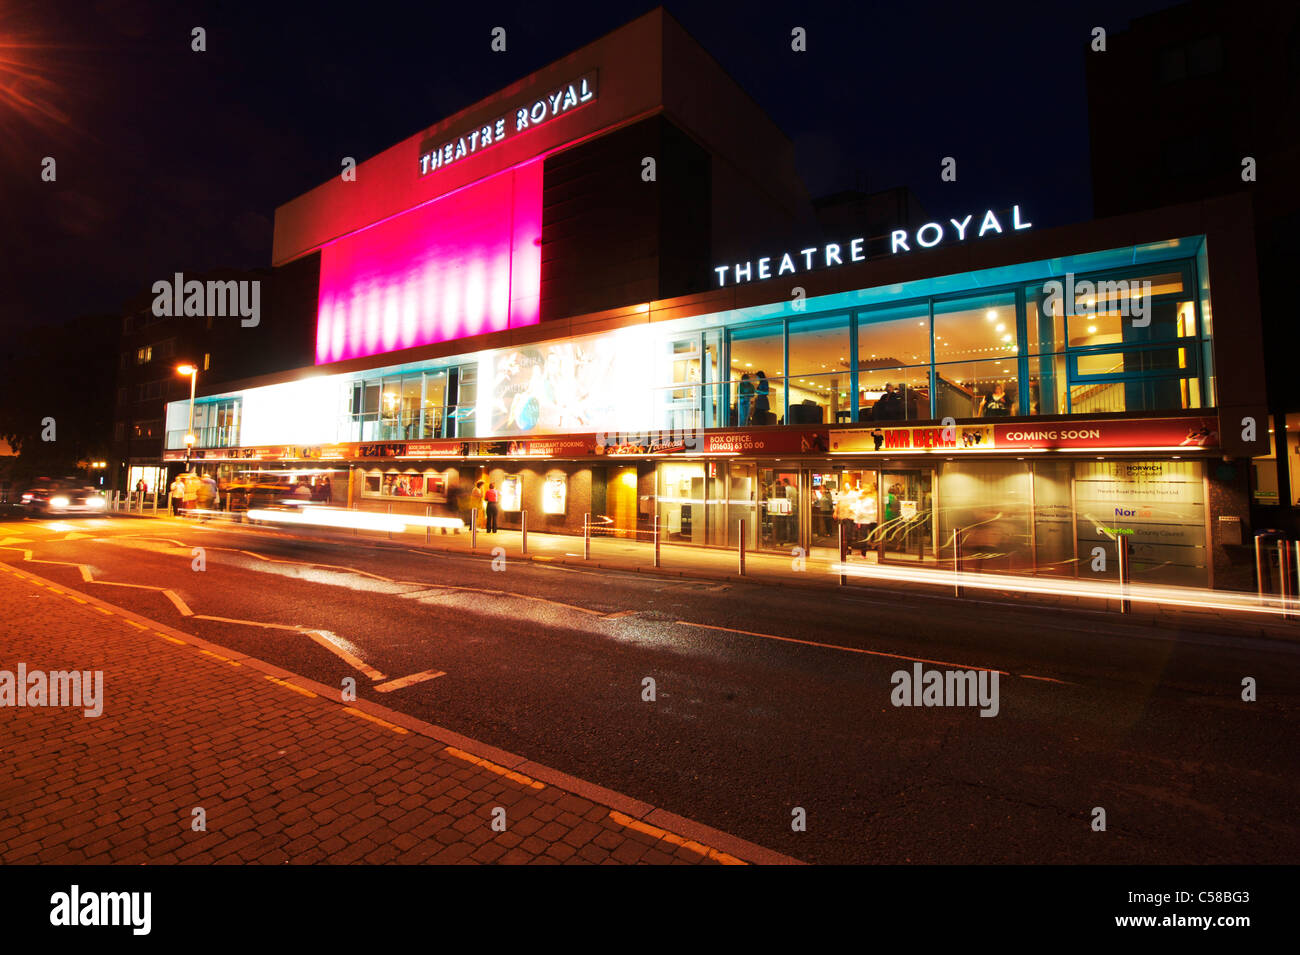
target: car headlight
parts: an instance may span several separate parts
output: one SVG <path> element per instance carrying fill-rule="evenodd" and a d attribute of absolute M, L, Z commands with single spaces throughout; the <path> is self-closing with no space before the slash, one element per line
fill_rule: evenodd
<path fill-rule="evenodd" d="M 88 498 L 86 503 L 89 507 L 100 509 L 106 507 L 106 499 L 101 496 L 93 496 Z"/>
<path fill-rule="evenodd" d="M 65 496 L 55 496 L 50 499 L 50 506 L 56 508 L 64 508 L 69 506 L 70 502 L 69 498 Z"/>

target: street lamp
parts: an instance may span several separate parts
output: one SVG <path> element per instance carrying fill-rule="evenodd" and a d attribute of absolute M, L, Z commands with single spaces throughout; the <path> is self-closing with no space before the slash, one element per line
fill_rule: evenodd
<path fill-rule="evenodd" d="M 198 369 L 196 365 L 190 364 L 183 364 L 176 368 L 177 374 L 190 376 L 191 382 L 189 412 L 189 421 L 185 438 L 186 452 L 185 463 L 188 470 L 192 450 L 196 440 L 193 431 L 196 386 Z"/>

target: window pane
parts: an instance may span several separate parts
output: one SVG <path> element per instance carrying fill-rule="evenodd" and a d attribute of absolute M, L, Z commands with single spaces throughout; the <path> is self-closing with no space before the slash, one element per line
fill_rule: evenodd
<path fill-rule="evenodd" d="M 849 320 L 847 314 L 791 323 L 789 328 L 790 398 L 789 424 L 811 424 L 849 420 L 850 361 Z"/>
<path fill-rule="evenodd" d="M 929 366 L 906 368 L 873 368 L 859 371 L 859 421 L 925 420 L 930 418 Z"/>
<path fill-rule="evenodd" d="M 784 346 L 782 325 L 772 324 L 734 330 L 730 335 L 731 375 L 734 419 L 738 426 L 776 424 L 783 414 L 783 403 L 779 386 L 773 386 L 773 380 L 784 376 Z"/>
<path fill-rule="evenodd" d="M 789 424 L 847 423 L 851 418 L 850 406 L 849 377 L 847 371 L 788 379 L 789 397 Z"/>
<path fill-rule="evenodd" d="M 1196 378 L 1179 378 L 1169 377 L 1133 381 L 1093 382 L 1072 385 L 1070 389 L 1072 413 L 1090 413 L 1136 411 L 1161 411 L 1198 408 L 1202 406 L 1199 384 Z"/>
<path fill-rule="evenodd" d="M 1176 348 L 1153 348 L 1081 354 L 1076 356 L 1077 376 L 1147 374 L 1155 372 L 1166 372 L 1188 369 L 1189 359 L 1195 360 L 1193 349 Z"/>
<path fill-rule="evenodd" d="M 1027 333 L 1027 346 L 1028 354 L 1063 352 L 1067 346 L 1064 329 L 1064 310 L 1062 302 L 1058 299 L 1054 300 L 1050 306 L 1044 307 L 1043 300 L 1047 297 L 1041 284 L 1026 288 Z"/>
<path fill-rule="evenodd" d="M 1069 343 L 1072 348 L 1092 345 L 1155 341 L 1168 341 L 1182 337 L 1195 337 L 1196 327 L 1194 303 L 1189 300 L 1170 299 L 1143 303 L 1140 298 L 1133 296 L 1111 303 L 1094 311 L 1072 314 L 1068 318 Z"/>
<path fill-rule="evenodd" d="M 893 368 L 930 363 L 930 341 L 928 308 L 924 302 L 916 305 L 860 313 L 858 319 L 858 353 L 859 371 L 881 368 Z"/>
<path fill-rule="evenodd" d="M 1018 350 L 1015 299 L 1014 293 L 1000 293 L 945 302 L 935 302 L 935 359 L 937 363 L 959 361 L 974 361 L 1016 355 Z"/>
<path fill-rule="evenodd" d="M 930 321 L 927 303 L 909 305 L 858 313 L 858 414 L 861 421 L 922 420 L 930 418 L 929 373 L 930 351 Z"/>
<path fill-rule="evenodd" d="M 1018 400 L 1017 363 L 1013 357 L 1001 360 L 936 365 L 937 417 L 952 417 L 956 419 L 984 417 L 1002 417 L 1018 414 Z"/>
<path fill-rule="evenodd" d="M 1028 413 L 1032 415 L 1055 415 L 1067 413 L 1066 395 L 1067 379 L 1066 368 L 1067 368 L 1065 355 L 1046 355 L 1029 359 L 1029 406 Z"/>

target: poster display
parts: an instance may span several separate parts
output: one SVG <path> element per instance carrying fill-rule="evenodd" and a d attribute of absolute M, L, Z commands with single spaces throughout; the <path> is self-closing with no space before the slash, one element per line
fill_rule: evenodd
<path fill-rule="evenodd" d="M 500 509 L 505 512 L 518 512 L 522 510 L 522 477 L 515 475 L 502 477 L 500 492 Z"/>
<path fill-rule="evenodd" d="M 547 477 L 543 485 L 542 506 L 543 513 L 554 515 L 565 514 L 567 505 L 567 477 L 563 475 L 553 475 Z"/>
<path fill-rule="evenodd" d="M 505 436 L 535 433 L 585 431 L 607 426 L 618 418 L 620 397 L 627 394 L 631 384 L 623 374 L 627 354 L 617 346 L 618 337 L 610 335 L 521 347 L 503 352 L 493 357 L 492 384 L 491 433 Z"/>

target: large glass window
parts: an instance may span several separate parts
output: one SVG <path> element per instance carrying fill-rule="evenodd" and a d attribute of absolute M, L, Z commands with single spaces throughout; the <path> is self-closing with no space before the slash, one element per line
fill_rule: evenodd
<path fill-rule="evenodd" d="M 860 313 L 858 319 L 858 420 L 905 420 L 928 419 L 930 415 L 929 373 L 931 356 L 929 305 L 923 303 Z"/>
<path fill-rule="evenodd" d="M 850 356 L 849 320 L 847 315 L 835 315 L 790 323 L 789 335 L 789 403 L 788 424 L 811 424 L 845 422 L 851 419 L 850 401 Z"/>
<path fill-rule="evenodd" d="M 1128 278 L 1109 276 L 1091 280 L 1070 304 L 1065 318 L 1067 341 L 1066 369 L 1069 383 L 1069 410 L 1074 413 L 1149 411 L 1198 408 L 1203 405 L 1199 361 L 1202 349 L 1197 332 L 1196 308 L 1182 271 Z"/>
<path fill-rule="evenodd" d="M 784 418 L 784 344 L 783 325 L 776 323 L 735 329 L 730 334 L 730 369 L 733 421 L 737 426 L 748 427 L 781 424 Z"/>
<path fill-rule="evenodd" d="M 1016 361 L 1013 357 L 993 360 L 953 363 L 936 366 L 936 414 L 939 419 L 950 417 L 956 419 L 1005 417 L 1018 414 L 1019 386 Z"/>
<path fill-rule="evenodd" d="M 934 303 L 934 328 L 936 368 L 937 415 L 941 418 L 999 417 L 1019 414 L 1018 323 L 1015 293 L 1006 292 Z"/>

